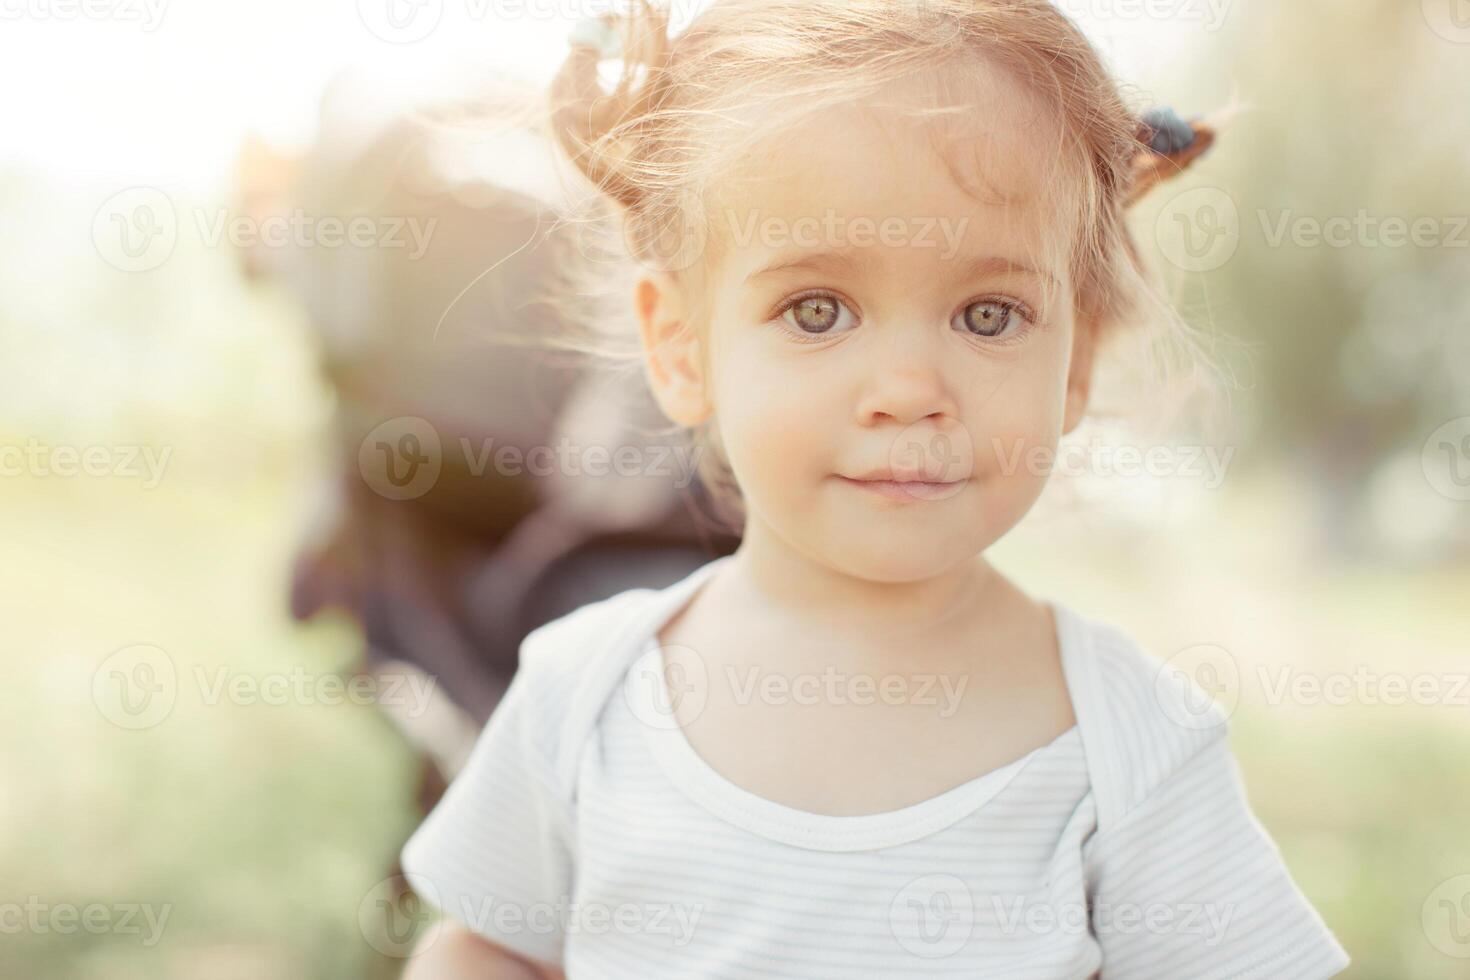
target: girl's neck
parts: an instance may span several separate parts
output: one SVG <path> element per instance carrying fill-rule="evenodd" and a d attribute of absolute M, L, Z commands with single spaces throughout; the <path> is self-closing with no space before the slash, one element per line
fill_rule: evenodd
<path fill-rule="evenodd" d="M 872 639 L 936 635 L 958 626 L 962 621 L 984 611 L 994 593 L 1006 583 L 981 554 L 926 580 L 899 583 L 875 581 L 849 575 L 793 549 L 757 518 L 750 517 L 735 557 L 731 587 L 794 628 L 831 634 L 851 634 Z"/>

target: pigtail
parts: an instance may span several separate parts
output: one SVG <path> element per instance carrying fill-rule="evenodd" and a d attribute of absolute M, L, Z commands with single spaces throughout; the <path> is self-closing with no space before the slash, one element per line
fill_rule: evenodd
<path fill-rule="evenodd" d="M 667 68 L 671 47 L 668 35 L 668 12 L 644 0 L 639 0 L 628 16 L 606 15 L 581 21 L 572 36 L 570 53 L 551 84 L 551 122 L 554 137 L 578 169 L 605 195 L 631 211 L 642 201 L 638 183 L 631 178 L 631 161 L 642 124 L 660 103 L 668 84 Z M 624 69 L 612 93 L 603 91 L 597 68 L 604 59 L 621 58 Z"/>
<path fill-rule="evenodd" d="M 1125 152 L 1120 184 L 1116 190 L 1117 214 L 1124 215 L 1156 186 L 1181 174 L 1214 146 L 1218 126 L 1203 119 L 1183 120 L 1171 108 L 1153 108 L 1136 117 L 1133 137 Z M 1135 236 L 1125 221 L 1119 220 L 1118 234 L 1131 267 L 1136 270 L 1144 269 L 1145 261 Z M 1125 320 L 1134 312 L 1129 306 L 1141 298 L 1140 291 L 1134 290 L 1129 294 L 1103 290 L 1124 305 L 1098 311 L 1115 320 Z"/>
<path fill-rule="evenodd" d="M 1216 140 L 1217 131 L 1214 125 L 1202 119 L 1183 121 L 1171 108 L 1148 110 L 1137 120 L 1136 145 L 1131 162 L 1131 177 L 1122 201 L 1124 208 L 1130 207 L 1157 185 L 1180 174 L 1211 149 Z"/>

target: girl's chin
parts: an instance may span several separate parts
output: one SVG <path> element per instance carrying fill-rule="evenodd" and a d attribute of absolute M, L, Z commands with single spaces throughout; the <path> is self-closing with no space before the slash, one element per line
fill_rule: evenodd
<path fill-rule="evenodd" d="M 870 529 L 841 542 L 824 542 L 813 549 L 825 556 L 830 567 L 866 580 L 896 585 L 923 581 L 947 572 L 961 562 L 972 559 L 984 549 L 978 543 L 968 541 L 949 530 L 931 535 L 908 535 L 895 538 L 873 535 Z"/>

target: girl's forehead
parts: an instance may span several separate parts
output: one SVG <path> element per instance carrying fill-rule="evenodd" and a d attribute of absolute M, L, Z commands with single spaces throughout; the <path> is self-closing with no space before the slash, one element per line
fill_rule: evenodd
<path fill-rule="evenodd" d="M 967 237 L 981 237 L 1034 253 L 1064 246 L 1073 233 L 1063 195 L 1077 190 L 1075 169 L 1063 147 L 1062 131 L 1057 118 L 1003 72 L 979 69 L 966 79 L 924 79 L 800 119 L 762 138 L 736 163 L 710 196 L 713 221 L 726 246 L 742 244 L 741 231 L 816 219 L 898 224 L 966 220 Z"/>

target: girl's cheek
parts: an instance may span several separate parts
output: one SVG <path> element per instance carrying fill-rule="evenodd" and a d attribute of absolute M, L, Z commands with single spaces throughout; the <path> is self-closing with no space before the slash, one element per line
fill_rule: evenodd
<path fill-rule="evenodd" d="M 746 491 L 761 497 L 807 491 L 810 479 L 824 475 L 831 464 L 832 447 L 840 438 L 829 408 L 822 404 L 821 392 L 809 379 L 806 385 L 791 377 L 752 376 L 754 372 L 741 373 L 740 364 L 729 362 L 722 396 L 715 410 L 728 459 Z"/>
<path fill-rule="evenodd" d="M 1027 475 L 1028 461 L 1053 452 L 1059 439 L 1065 398 L 1065 376 L 1044 363 L 1025 368 L 1016 366 L 1000 378 L 992 377 L 982 383 L 981 394 L 966 406 L 964 423 L 969 430 L 974 450 L 974 465 L 977 472 L 988 476 Z"/>

